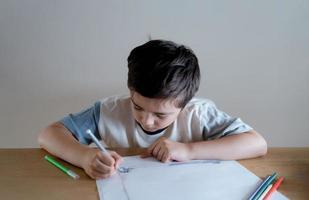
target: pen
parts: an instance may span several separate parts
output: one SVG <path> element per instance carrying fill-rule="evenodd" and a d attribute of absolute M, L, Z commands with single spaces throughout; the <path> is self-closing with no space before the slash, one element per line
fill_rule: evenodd
<path fill-rule="evenodd" d="M 249 198 L 249 200 L 252 200 L 258 192 L 262 187 L 269 179 L 269 178 L 272 176 L 268 175 L 255 191 Z"/>
<path fill-rule="evenodd" d="M 270 177 L 260 189 L 253 198 L 253 200 L 255 200 L 259 199 L 259 198 L 268 186 L 273 182 L 277 175 L 275 171 Z"/>
<path fill-rule="evenodd" d="M 76 180 L 77 179 L 79 179 L 79 175 L 74 172 L 71 170 L 65 167 L 58 162 L 50 156 L 47 155 L 44 157 L 45 159 L 46 160 L 58 168 L 71 177 Z"/>
<path fill-rule="evenodd" d="M 98 140 L 94 135 L 90 129 L 88 129 L 87 128 L 86 133 L 89 134 L 93 141 L 102 152 L 105 153 L 110 156 L 109 152 L 104 148 L 104 147 Z"/>
<path fill-rule="evenodd" d="M 258 200 L 263 200 L 266 195 L 270 189 L 271 189 L 273 185 L 271 184 L 270 184 L 261 195 Z"/>
<path fill-rule="evenodd" d="M 276 191 L 282 182 L 284 178 L 285 177 L 280 177 L 275 183 L 272 187 L 269 192 L 268 191 L 264 199 L 264 200 L 268 200 L 272 194 Z"/>
<path fill-rule="evenodd" d="M 87 128 L 86 133 L 89 134 L 93 141 L 102 152 L 111 157 L 111 155 L 109 153 L 104 147 L 98 140 L 94 135 L 90 129 L 88 129 Z M 130 168 L 124 167 L 120 167 L 118 168 L 116 167 L 118 171 L 118 172 L 123 173 L 128 173 L 130 170 Z"/>

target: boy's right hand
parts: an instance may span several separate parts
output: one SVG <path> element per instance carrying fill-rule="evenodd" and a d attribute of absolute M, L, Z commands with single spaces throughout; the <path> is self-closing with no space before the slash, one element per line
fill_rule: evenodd
<path fill-rule="evenodd" d="M 121 156 L 114 151 L 109 151 L 109 155 L 106 154 L 96 148 L 90 148 L 85 154 L 83 161 L 83 165 L 82 166 L 85 171 L 91 178 L 96 179 L 100 179 L 107 178 L 113 175 L 116 171 L 119 165 L 122 160 Z"/>

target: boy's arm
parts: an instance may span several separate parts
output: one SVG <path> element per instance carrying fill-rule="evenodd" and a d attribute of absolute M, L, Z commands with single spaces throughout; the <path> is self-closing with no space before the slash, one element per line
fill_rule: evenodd
<path fill-rule="evenodd" d="M 267 144 L 263 137 L 260 134 L 253 130 L 247 132 L 239 134 L 223 137 L 219 139 L 198 142 L 186 144 L 188 145 L 190 159 L 211 159 L 234 160 L 252 158 L 262 156 L 267 153 Z"/>
<path fill-rule="evenodd" d="M 41 131 L 38 136 L 38 141 L 41 147 L 43 148 L 52 154 L 75 165 L 79 167 L 82 167 L 83 159 L 84 158 L 86 153 L 89 149 L 90 148 L 85 145 L 81 144 L 76 140 L 68 129 L 64 127 L 61 123 L 57 122 L 50 125 Z"/>
<path fill-rule="evenodd" d="M 97 149 L 88 147 L 88 146 L 79 143 L 73 136 L 70 131 L 66 128 L 61 124 L 61 123 L 57 122 L 50 125 L 41 131 L 38 136 L 38 141 L 41 147 L 45 149 L 52 154 L 75 165 L 84 169 L 88 175 L 95 179 L 108 177 L 114 173 L 116 167 L 110 167 L 116 165 L 117 165 L 120 160 L 120 156 L 115 152 L 111 152 L 113 159 L 103 154 Z"/>
<path fill-rule="evenodd" d="M 194 159 L 208 159 L 231 160 L 236 160 L 241 159 L 252 158 L 260 156 L 265 155 L 267 151 L 267 145 L 265 140 L 260 134 L 253 130 L 250 131 L 234 135 L 223 137 L 219 139 L 204 141 L 188 143 L 181 143 L 172 141 L 165 138 L 161 138 L 148 148 L 146 152 L 141 156 L 144 157 L 153 156 L 159 160 L 165 162 L 169 160 L 173 160 L 182 161 Z"/>

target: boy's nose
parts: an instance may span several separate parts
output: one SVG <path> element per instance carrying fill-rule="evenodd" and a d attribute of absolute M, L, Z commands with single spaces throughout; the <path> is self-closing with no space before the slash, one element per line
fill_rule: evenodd
<path fill-rule="evenodd" d="M 149 114 L 144 114 L 142 117 L 142 123 L 145 128 L 148 127 L 149 127 L 153 126 L 154 122 L 154 119 L 152 115 L 148 113 Z"/>

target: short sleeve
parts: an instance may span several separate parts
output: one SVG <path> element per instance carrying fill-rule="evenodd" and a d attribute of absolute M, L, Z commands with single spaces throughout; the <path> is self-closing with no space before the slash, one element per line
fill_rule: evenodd
<path fill-rule="evenodd" d="M 211 102 L 204 105 L 200 108 L 202 109 L 200 114 L 204 139 L 214 139 L 223 137 L 229 135 L 237 134 L 245 132 L 252 130 L 250 126 L 246 124 L 239 118 L 232 117 L 217 108 L 214 103 Z"/>
<path fill-rule="evenodd" d="M 98 125 L 100 116 L 100 111 L 101 103 L 97 101 L 94 105 L 80 112 L 74 114 L 70 114 L 61 119 L 59 122 L 63 124 L 72 134 L 80 143 L 85 144 L 89 144 L 93 141 L 92 140 L 86 133 L 86 129 L 90 129 L 98 139 L 101 139 L 98 129 Z"/>

